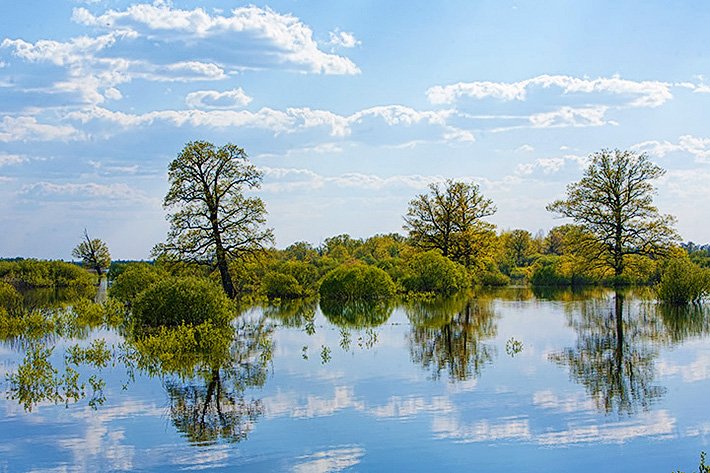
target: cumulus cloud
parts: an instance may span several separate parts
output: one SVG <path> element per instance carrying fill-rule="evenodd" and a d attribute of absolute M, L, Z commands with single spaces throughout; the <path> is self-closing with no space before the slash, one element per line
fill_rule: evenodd
<path fill-rule="evenodd" d="M 249 104 L 253 99 L 247 95 L 241 87 L 239 88 L 221 92 L 213 90 L 204 90 L 192 92 L 187 95 L 185 101 L 188 106 L 192 108 L 221 109 L 227 109 L 243 107 Z"/>
<path fill-rule="evenodd" d="M 357 46 L 361 44 L 361 41 L 357 40 L 353 33 L 341 31 L 336 29 L 336 31 L 329 33 L 330 39 L 328 44 L 338 47 L 348 48 L 352 48 Z"/>
<path fill-rule="evenodd" d="M 74 8 L 72 19 L 76 22 L 84 25 L 121 31 L 128 31 L 154 39 L 172 42 L 181 41 L 202 40 L 219 36 L 231 38 L 233 43 L 247 42 L 269 50 L 268 54 L 276 55 L 281 63 L 289 63 L 299 67 L 308 72 L 331 74 L 356 74 L 361 71 L 352 61 L 345 57 L 321 51 L 313 37 L 313 30 L 291 14 L 280 14 L 268 8 L 263 9 L 255 6 L 240 7 L 232 10 L 230 16 L 212 15 L 201 8 L 186 10 L 174 8 L 169 4 L 162 2 L 151 3 L 135 4 L 122 11 L 109 10 L 102 14 L 95 15 L 85 8 Z M 354 39 L 351 34 L 345 33 L 347 39 Z"/>
<path fill-rule="evenodd" d="M 540 158 L 530 163 L 519 164 L 516 168 L 516 175 L 520 176 L 531 175 L 536 171 L 540 171 L 546 175 L 552 174 L 558 172 L 563 169 L 568 162 L 576 163 L 581 168 L 586 167 L 588 160 L 586 157 L 572 154 L 567 154 L 559 157 Z"/>
<path fill-rule="evenodd" d="M 675 152 L 684 152 L 693 155 L 696 161 L 705 163 L 710 162 L 710 138 L 702 138 L 689 135 L 680 136 L 677 143 L 673 143 L 666 140 L 662 141 L 652 140 L 643 142 L 636 144 L 631 147 L 634 150 L 647 153 L 657 157 L 664 157 L 668 154 Z"/>
<path fill-rule="evenodd" d="M 0 123 L 0 142 L 27 141 L 72 141 L 85 139 L 85 135 L 80 131 L 69 125 L 58 125 L 42 123 L 38 122 L 35 117 L 27 116 L 21 116 L 17 117 L 5 116 Z"/>
<path fill-rule="evenodd" d="M 102 107 L 96 106 L 68 113 L 65 118 L 86 123 L 94 120 L 114 123 L 126 128 L 148 125 L 162 121 L 178 126 L 190 125 L 196 127 L 204 126 L 216 128 L 241 127 L 268 130 L 276 133 L 292 133 L 307 129 L 322 128 L 328 130 L 332 137 L 345 137 L 351 135 L 354 126 L 367 126 L 367 120 L 380 120 L 389 126 L 409 127 L 420 123 L 440 127 L 444 130 L 443 136 L 446 141 L 474 141 L 472 132 L 447 126 L 446 119 L 456 112 L 452 110 L 428 111 L 420 111 L 400 105 L 391 105 L 367 108 L 349 115 L 341 115 L 325 110 L 312 109 L 307 107 L 295 108 L 288 108 L 284 111 L 264 107 L 257 111 L 218 109 L 214 105 L 212 110 L 163 110 L 137 114 L 113 111 Z M 219 93 L 204 91 L 188 97 L 188 101 L 194 108 L 200 104 L 204 107 L 206 100 L 220 98 Z M 237 99 L 242 95 L 237 91 L 230 93 L 232 101 Z"/>
<path fill-rule="evenodd" d="M 563 107 L 551 112 L 543 112 L 534 114 L 529 117 L 529 122 L 533 128 L 572 127 L 602 126 L 608 124 L 615 124 L 615 122 L 606 121 L 605 117 L 608 107 L 604 106 L 594 106 L 577 108 L 571 107 Z"/>
<path fill-rule="evenodd" d="M 636 81 L 623 79 L 618 76 L 593 79 L 579 78 L 562 75 L 541 75 L 526 80 L 515 82 L 496 82 L 486 81 L 464 82 L 443 86 L 437 85 L 428 89 L 426 93 L 430 102 L 436 104 L 451 104 L 463 97 L 479 99 L 492 98 L 508 101 L 516 100 L 521 101 L 525 100 L 529 91 L 535 88 L 559 88 L 564 94 L 579 93 L 601 93 L 630 96 L 629 105 L 635 107 L 658 107 L 672 98 L 671 88 L 673 84 L 657 81 Z"/>

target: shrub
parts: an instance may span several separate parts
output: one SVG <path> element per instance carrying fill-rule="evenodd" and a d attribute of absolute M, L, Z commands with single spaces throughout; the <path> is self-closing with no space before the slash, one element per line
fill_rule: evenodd
<path fill-rule="evenodd" d="M 675 304 L 685 304 L 691 302 L 697 302 L 710 293 L 710 272 L 706 269 L 701 268 L 685 257 L 669 259 L 663 266 L 660 281 L 656 288 L 659 299 L 665 302 Z"/>
<path fill-rule="evenodd" d="M 126 265 L 115 279 L 109 290 L 109 295 L 124 303 L 130 305 L 139 294 L 153 284 L 167 277 L 167 274 L 155 267 L 146 263 L 133 263 L 135 264 Z"/>
<path fill-rule="evenodd" d="M 300 297 L 303 293 L 303 289 L 296 278 L 289 274 L 285 274 L 277 272 L 269 272 L 264 277 L 262 284 L 262 289 L 267 297 L 271 299 L 276 298 L 291 299 Z"/>
<path fill-rule="evenodd" d="M 132 309 L 133 322 L 139 327 L 177 326 L 181 324 L 196 325 L 209 320 L 216 325 L 225 325 L 229 323 L 232 317 L 233 309 L 231 302 L 221 288 L 208 280 L 191 277 L 179 279 L 171 278 L 158 281 L 143 291 L 135 298 Z"/>
<path fill-rule="evenodd" d="M 510 284 L 510 278 L 501 272 L 497 265 L 493 261 L 489 261 L 484 265 L 483 269 L 476 274 L 476 279 L 478 283 L 484 286 L 505 286 Z"/>
<path fill-rule="evenodd" d="M 570 277 L 561 272 L 560 258 L 556 256 L 548 256 L 541 258 L 536 262 L 531 278 L 531 284 L 534 286 L 569 286 L 572 282 Z"/>
<path fill-rule="evenodd" d="M 436 251 L 415 254 L 408 263 L 409 275 L 403 279 L 402 284 L 407 291 L 416 292 L 451 293 L 471 286 L 471 279 L 463 266 L 450 260 Z"/>
<path fill-rule="evenodd" d="M 83 269 L 73 264 L 61 261 L 44 261 L 29 259 L 26 260 L 6 261 L 0 265 L 0 277 L 7 282 L 19 287 L 39 288 L 44 287 L 68 287 L 89 286 L 94 283 L 93 277 Z"/>
<path fill-rule="evenodd" d="M 375 300 L 393 296 L 396 291 L 395 284 L 386 272 L 376 267 L 359 264 L 350 265 L 344 264 L 332 270 L 324 277 L 319 290 L 321 297 L 326 299 L 343 301 L 354 300 Z"/>

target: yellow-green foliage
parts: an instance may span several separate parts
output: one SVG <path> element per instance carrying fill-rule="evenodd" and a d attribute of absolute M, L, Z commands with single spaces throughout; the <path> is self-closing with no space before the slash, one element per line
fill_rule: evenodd
<path fill-rule="evenodd" d="M 138 367 L 152 373 L 161 373 L 170 372 L 186 377 L 191 377 L 196 369 L 207 369 L 220 368 L 230 357 L 229 348 L 234 336 L 234 331 L 231 326 L 215 326 L 210 320 L 196 325 L 187 325 L 183 324 L 173 327 L 161 327 L 155 332 L 139 338 L 132 342 Z"/>
<path fill-rule="evenodd" d="M 353 300 L 344 302 L 330 299 L 322 299 L 320 302 L 320 307 L 323 313 L 328 320 L 335 325 L 346 328 L 362 328 L 379 326 L 387 321 L 393 310 L 393 305 L 391 300 L 384 299 L 376 301 L 370 300 Z"/>
<path fill-rule="evenodd" d="M 324 278 L 319 291 L 322 298 L 333 300 L 373 300 L 391 297 L 396 293 L 396 286 L 388 274 L 381 269 L 363 264 L 344 264 L 329 272 Z"/>
<path fill-rule="evenodd" d="M 692 262 L 686 257 L 668 259 L 662 266 L 660 283 L 656 286 L 659 299 L 665 302 L 675 304 L 685 304 L 691 302 L 696 302 L 710 294 L 710 270 L 701 268 Z"/>
<path fill-rule="evenodd" d="M 210 320 L 217 325 L 227 325 L 234 315 L 234 307 L 222 289 L 207 279 L 190 277 L 179 279 L 175 278 L 163 279 L 153 284 L 137 296 L 132 307 L 132 316 L 137 327 L 143 327 L 176 326 L 184 323 L 195 325 Z"/>
<path fill-rule="evenodd" d="M 301 297 L 304 292 L 302 287 L 294 276 L 278 272 L 269 272 L 264 277 L 262 283 L 262 289 L 265 295 L 270 299 L 278 298 L 285 299 L 291 299 Z"/>
<path fill-rule="evenodd" d="M 19 292 L 10 284 L 0 281 L 0 310 L 3 310 L 6 315 L 12 316 L 17 315 L 21 312 L 23 304 L 23 299 Z"/>
<path fill-rule="evenodd" d="M 19 287 L 69 287 L 94 284 L 94 278 L 88 272 L 73 264 L 60 261 L 46 261 L 28 259 L 13 261 L 0 261 L 0 279 Z"/>
<path fill-rule="evenodd" d="M 140 293 L 159 280 L 164 279 L 168 277 L 166 272 L 160 269 L 146 263 L 135 263 L 126 266 L 116 278 L 109 289 L 109 295 L 114 298 L 126 304 L 131 304 Z"/>
<path fill-rule="evenodd" d="M 452 261 L 437 251 L 429 251 L 416 254 L 408 261 L 408 276 L 403 279 L 402 284 L 407 291 L 416 292 L 450 293 L 470 287 L 471 279 L 466 269 L 461 265 Z"/>

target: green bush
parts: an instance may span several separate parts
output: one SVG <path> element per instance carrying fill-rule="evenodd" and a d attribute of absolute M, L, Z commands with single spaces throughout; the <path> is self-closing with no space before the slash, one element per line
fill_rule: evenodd
<path fill-rule="evenodd" d="M 501 272 L 495 263 L 490 262 L 485 265 L 484 269 L 476 274 L 476 279 L 478 283 L 484 286 L 505 286 L 510 284 L 510 278 Z"/>
<path fill-rule="evenodd" d="M 134 263 L 126 265 L 115 279 L 109 289 L 109 295 L 126 304 L 131 304 L 138 295 L 153 284 L 168 277 L 163 271 L 153 266 L 146 263 Z"/>
<path fill-rule="evenodd" d="M 265 295 L 270 299 L 276 298 L 289 299 L 297 298 L 303 296 L 303 289 L 296 278 L 289 274 L 285 274 L 277 272 L 269 272 L 264 277 L 262 283 L 262 289 Z"/>
<path fill-rule="evenodd" d="M 206 279 L 189 277 L 180 279 L 170 278 L 157 281 L 137 296 L 132 307 L 132 315 L 135 326 L 141 327 L 176 326 L 182 324 L 197 325 L 209 320 L 216 325 L 225 325 L 229 323 L 233 314 L 233 307 L 229 299 L 220 287 Z"/>
<path fill-rule="evenodd" d="M 393 296 L 396 291 L 396 286 L 388 274 L 384 271 L 376 267 L 359 264 L 344 264 L 332 270 L 324 277 L 319 290 L 321 297 L 326 299 L 343 301 L 354 300 L 376 300 Z"/>
<path fill-rule="evenodd" d="M 466 269 L 461 265 L 450 260 L 436 251 L 430 251 L 422 253 L 415 254 L 408 263 L 409 275 L 403 279 L 402 283 L 406 291 L 415 292 L 428 292 L 446 294 L 470 287 L 471 279 Z"/>
<path fill-rule="evenodd" d="M 94 279 L 88 272 L 73 264 L 61 261 L 46 261 L 27 259 L 26 260 L 6 261 L 0 263 L 0 278 L 18 287 L 38 288 L 47 287 L 68 287 L 89 286 L 94 284 Z"/>
<path fill-rule="evenodd" d="M 659 283 L 656 288 L 659 299 L 664 302 L 675 304 L 686 304 L 690 302 L 697 302 L 710 293 L 710 271 L 706 269 L 701 268 L 685 257 L 679 257 L 670 259 L 664 263 L 661 274 L 661 278 Z"/>
<path fill-rule="evenodd" d="M 531 278 L 531 284 L 534 286 L 569 286 L 572 282 L 570 277 L 562 273 L 558 256 L 547 256 L 539 259 L 535 264 Z"/>

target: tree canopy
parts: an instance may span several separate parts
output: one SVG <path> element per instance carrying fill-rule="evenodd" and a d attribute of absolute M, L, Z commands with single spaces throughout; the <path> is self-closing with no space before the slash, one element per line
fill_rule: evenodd
<path fill-rule="evenodd" d="M 105 269 L 109 267 L 111 263 L 110 253 L 107 244 L 99 239 L 91 239 L 88 234 L 86 228 L 84 231 L 84 240 L 75 247 L 72 251 L 72 256 L 81 259 L 84 266 L 96 271 L 100 280 Z"/>
<path fill-rule="evenodd" d="M 653 204 L 654 186 L 649 182 L 664 175 L 665 171 L 651 162 L 646 154 L 639 154 L 632 151 L 610 150 L 605 149 L 590 156 L 590 163 L 581 180 L 567 186 L 567 198 L 558 200 L 546 206 L 548 210 L 572 219 L 583 228 L 587 237 L 579 242 L 581 250 L 590 260 L 613 271 L 615 276 L 621 276 L 625 267 L 626 258 L 630 255 L 656 256 L 662 254 L 678 237 L 673 227 L 675 220 L 671 215 L 662 215 Z"/>
<path fill-rule="evenodd" d="M 495 236 L 493 230 L 495 226 L 480 219 L 495 214 L 496 208 L 492 201 L 484 197 L 476 184 L 447 180 L 443 188 L 438 184 L 431 184 L 429 194 L 420 194 L 410 202 L 407 214 L 404 218 L 405 223 L 404 227 L 415 245 L 425 250 L 435 249 L 441 251 L 443 255 L 467 266 L 487 248 L 491 236 Z"/>
<path fill-rule="evenodd" d="M 266 221 L 266 211 L 263 201 L 257 197 L 246 197 L 243 191 L 259 188 L 263 174 L 247 160 L 247 154 L 243 149 L 231 143 L 218 147 L 206 141 L 188 142 L 169 167 L 170 188 L 164 200 L 164 206 L 172 211 L 168 216 L 170 227 L 166 242 L 155 247 L 154 254 L 170 256 L 183 261 L 191 261 L 209 264 L 218 269 L 224 291 L 231 297 L 235 297 L 235 290 L 228 268 L 229 261 L 257 251 L 273 240 L 272 231 L 264 226 Z"/>

